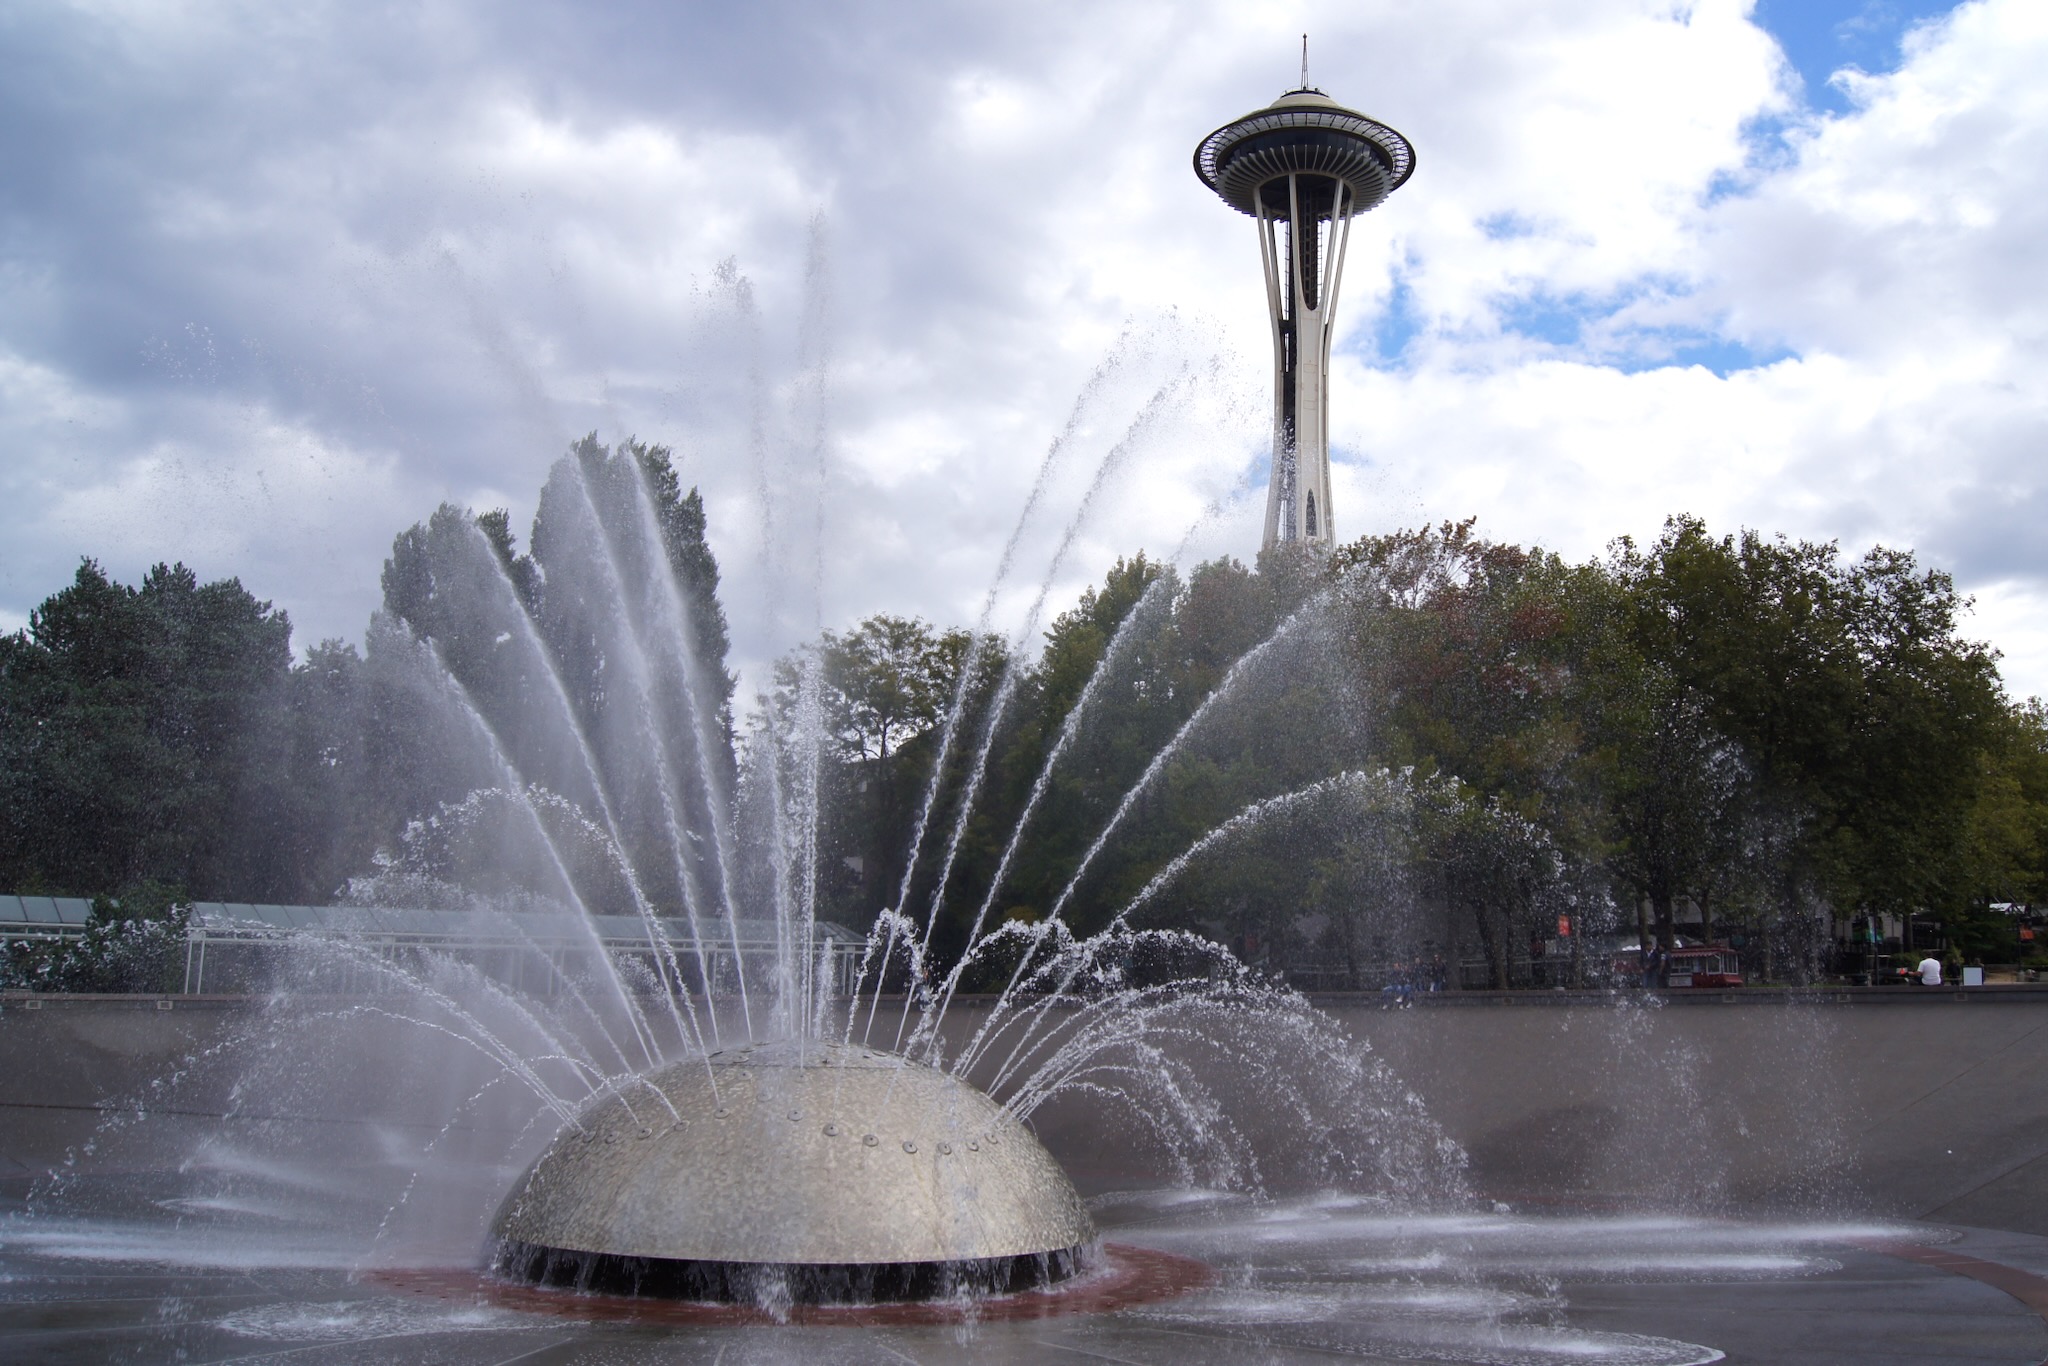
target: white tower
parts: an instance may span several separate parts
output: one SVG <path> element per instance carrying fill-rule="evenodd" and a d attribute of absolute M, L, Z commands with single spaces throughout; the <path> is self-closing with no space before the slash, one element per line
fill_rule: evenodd
<path fill-rule="evenodd" d="M 1413 148 L 1399 132 L 1336 103 L 1305 83 L 1267 107 L 1229 123 L 1202 140 L 1194 155 L 1195 172 L 1227 203 L 1257 220 L 1275 352 L 1274 448 L 1263 548 L 1294 541 L 1327 548 L 1334 541 L 1328 448 L 1328 376 L 1337 304 L 1351 218 L 1376 206 L 1411 176 L 1415 162 Z"/>

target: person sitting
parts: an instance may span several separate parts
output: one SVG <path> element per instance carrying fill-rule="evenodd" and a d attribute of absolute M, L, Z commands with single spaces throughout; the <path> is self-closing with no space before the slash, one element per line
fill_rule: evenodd
<path fill-rule="evenodd" d="M 1930 986 L 1940 986 L 1942 982 L 1942 963 L 1930 953 L 1917 964 L 1918 980 L 1921 985 Z"/>
<path fill-rule="evenodd" d="M 1412 983 L 1407 965 L 1401 964 L 1394 967 L 1381 991 L 1382 1007 L 1405 1008 L 1412 1005 Z"/>

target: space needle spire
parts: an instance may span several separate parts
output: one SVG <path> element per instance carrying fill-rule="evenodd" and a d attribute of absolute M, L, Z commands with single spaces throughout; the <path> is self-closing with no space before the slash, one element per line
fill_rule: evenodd
<path fill-rule="evenodd" d="M 1298 541 L 1325 548 L 1334 543 L 1328 448 L 1328 376 L 1337 305 L 1351 218 L 1375 207 L 1411 176 L 1415 162 L 1413 148 L 1399 132 L 1335 102 L 1307 82 L 1307 35 L 1303 35 L 1302 84 L 1267 107 L 1228 123 L 1203 139 L 1194 153 L 1195 172 L 1224 202 L 1257 220 L 1275 354 L 1274 448 L 1263 548 Z"/>

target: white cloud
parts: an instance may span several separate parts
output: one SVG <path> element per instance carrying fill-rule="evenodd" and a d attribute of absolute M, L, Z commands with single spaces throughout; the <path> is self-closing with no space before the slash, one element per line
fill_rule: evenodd
<path fill-rule="evenodd" d="M 1020 609 L 1101 455 L 1179 367 L 1223 367 L 1106 488 L 1058 582 L 1070 594 L 1120 552 L 1171 549 L 1219 498 L 1195 552 L 1255 550 L 1261 491 L 1235 489 L 1260 455 L 1267 348 L 1251 232 L 1188 172 L 1194 140 L 1290 82 L 1295 33 L 1311 30 L 1315 79 L 1416 140 L 1419 174 L 1354 237 L 1335 413 L 1343 534 L 1477 512 L 1488 530 L 1586 556 L 1679 510 L 1804 537 L 1913 544 L 1975 589 L 2019 691 L 2048 690 L 2040 462 L 2048 100 L 2041 7 L 1981 2 L 1915 34 L 1895 73 L 1851 77 L 1848 114 L 1803 113 L 1778 48 L 1734 0 L 1451 0 L 1443 5 L 1046 3 L 1025 13 L 904 1 L 863 14 L 790 0 L 742 12 L 622 8 L 601 26 L 552 3 L 368 17 L 350 8 L 64 12 L 15 31 L 8 69 L 49 74 L 0 93 L 20 169 L 0 191 L 0 429 L 11 439 L 0 612 L 16 620 L 83 556 L 180 556 L 288 605 L 308 636 L 359 631 L 389 536 L 445 498 L 529 514 L 546 465 L 583 430 L 669 441 L 709 501 L 741 649 L 756 661 L 814 622 L 804 566 L 826 555 L 825 620 L 882 610 L 971 618 L 1045 451 L 1105 356 L 1118 356 L 1024 545 L 1007 611 Z M 802 366 L 829 352 L 825 544 L 806 539 L 816 411 Z M 1663 362 L 1687 351 L 1782 358 L 1726 374 Z M 742 313 L 724 259 L 737 258 L 756 308 Z M 817 273 L 806 243 L 821 209 L 828 248 Z M 763 489 L 784 539 L 762 552 Z M 1379 335 L 1406 344 L 1394 365 L 1377 360 Z"/>
<path fill-rule="evenodd" d="M 2048 238 L 2048 101 L 2037 80 L 2048 58 L 2048 21 L 2036 6 L 1978 4 L 1915 34 L 1898 73 L 1855 77 L 1856 110 L 1796 128 L 1786 163 L 1753 176 L 1743 192 L 1675 212 L 1672 225 L 1702 310 L 1722 313 L 1732 339 L 1793 350 L 1795 357 L 1722 377 L 1702 368 L 1624 371 L 1528 342 L 1495 348 L 1438 333 L 1400 373 L 1344 371 L 1338 436 L 1361 444 L 1400 481 L 1393 519 L 1412 519 L 1414 507 L 1475 512 L 1496 532 L 1588 555 L 1614 534 L 1652 535 L 1664 514 L 1694 511 L 1724 530 L 1744 524 L 1861 549 L 1874 541 L 1919 548 L 1927 562 L 1954 570 L 1966 588 L 1987 590 L 1975 627 L 2006 647 L 2008 679 L 2019 693 L 2048 690 L 2048 624 L 2022 606 L 2037 602 L 2048 559 L 2036 534 L 2044 484 L 2037 455 L 2048 432 L 2040 241 Z M 1703 191 L 1714 171 L 1709 157 L 1694 164 Z"/>
<path fill-rule="evenodd" d="M 334 444 L 253 404 L 237 409 L 210 402 L 155 406 L 148 414 L 149 433 L 130 404 L 77 392 L 60 375 L 0 354 L 0 438 L 11 452 L 0 487 L 8 505 L 34 509 L 34 519 L 17 524 L 0 582 L 19 602 L 0 629 L 18 629 L 33 603 L 68 581 L 80 557 L 92 557 L 117 577 L 133 583 L 154 563 L 184 561 L 210 577 L 240 576 L 251 591 L 293 611 L 302 645 L 324 635 L 358 636 L 364 613 L 362 583 L 374 583 L 394 525 L 402 525 L 434 490 L 407 475 L 389 452 L 371 454 Z"/>

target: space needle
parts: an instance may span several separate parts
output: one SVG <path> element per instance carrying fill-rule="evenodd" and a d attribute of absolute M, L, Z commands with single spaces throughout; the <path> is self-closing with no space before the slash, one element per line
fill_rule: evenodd
<path fill-rule="evenodd" d="M 1337 103 L 1307 83 L 1305 50 L 1302 83 L 1271 105 L 1226 124 L 1202 140 L 1194 154 L 1195 172 L 1224 202 L 1257 220 L 1275 354 L 1274 450 L 1262 548 L 1298 541 L 1326 549 L 1334 540 L 1328 447 L 1328 378 L 1335 317 L 1351 219 L 1375 207 L 1411 176 L 1415 162 L 1412 146 L 1398 131 Z"/>

